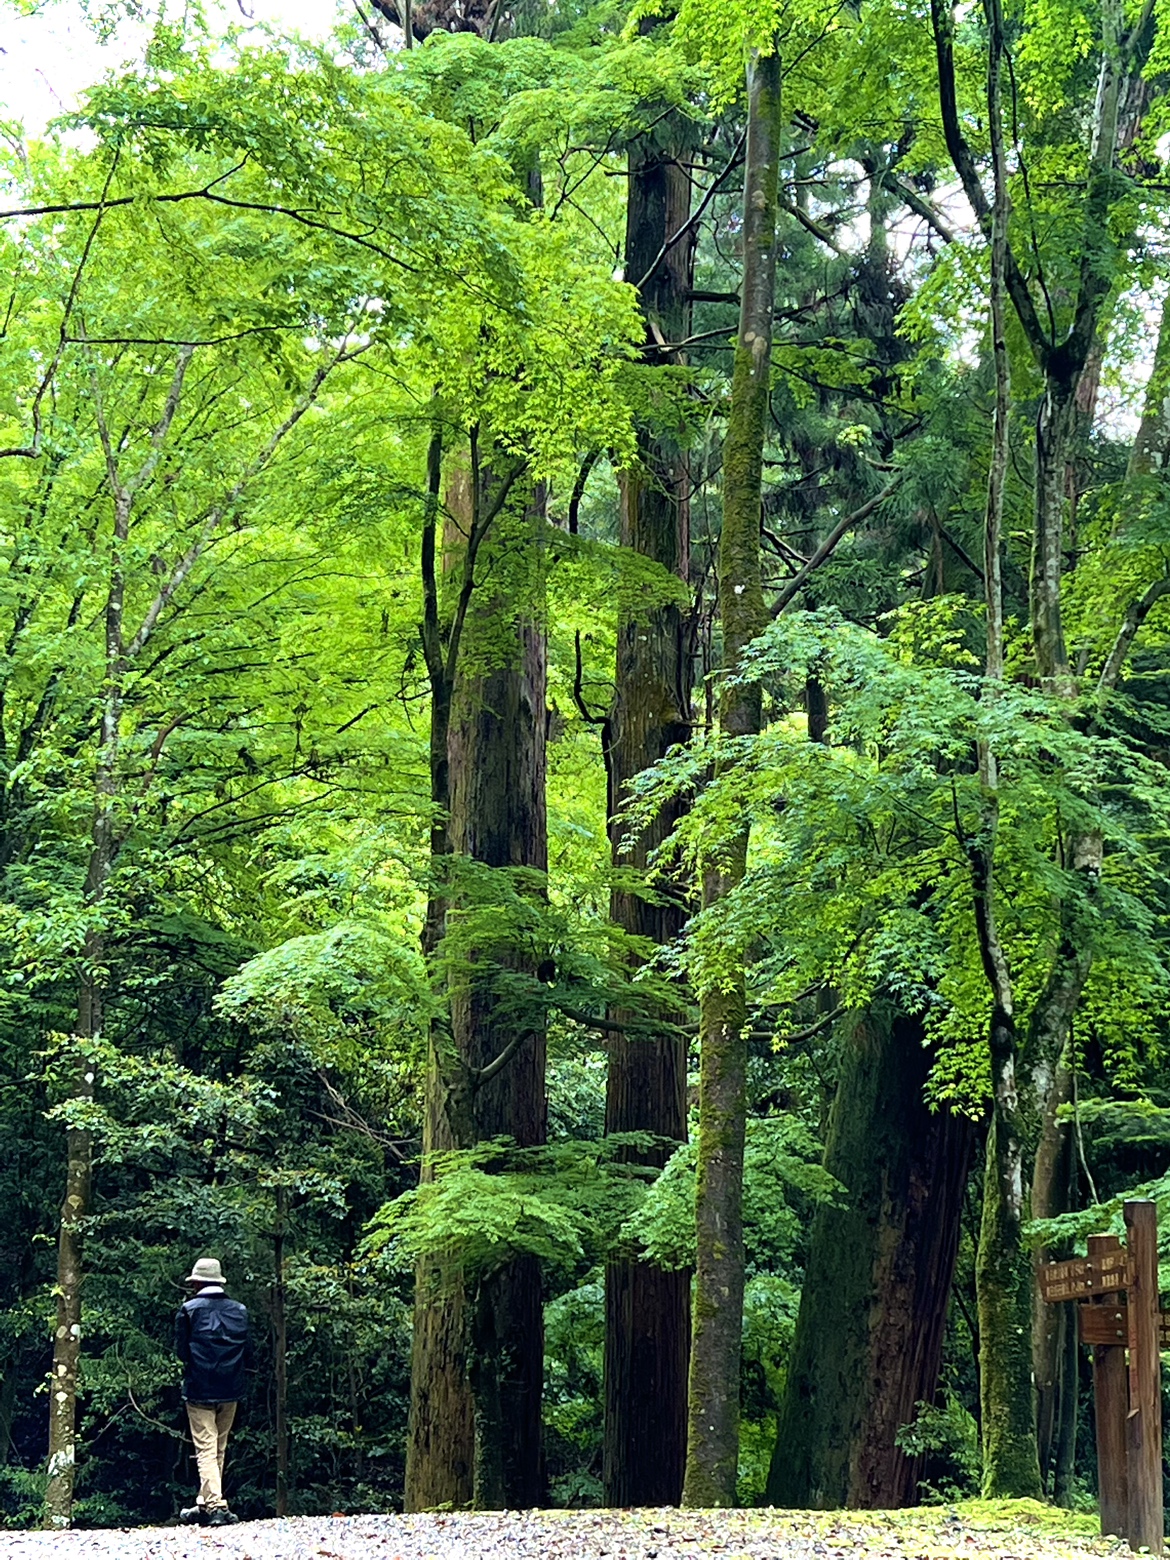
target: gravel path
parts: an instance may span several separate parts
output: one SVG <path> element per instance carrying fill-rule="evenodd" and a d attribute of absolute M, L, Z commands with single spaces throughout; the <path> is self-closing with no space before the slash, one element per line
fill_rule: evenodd
<path fill-rule="evenodd" d="M 19 1560 L 271 1560 L 505 1560 L 784 1560 L 1036 1560 L 1118 1553 L 1117 1542 L 1053 1534 L 1026 1522 L 969 1522 L 939 1507 L 913 1513 L 877 1514 L 745 1512 L 609 1511 L 346 1516 L 263 1520 L 213 1530 L 179 1527 L 0 1534 L 0 1556 Z"/>

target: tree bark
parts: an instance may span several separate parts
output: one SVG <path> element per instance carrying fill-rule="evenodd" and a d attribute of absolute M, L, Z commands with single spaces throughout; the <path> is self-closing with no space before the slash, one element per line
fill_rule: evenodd
<path fill-rule="evenodd" d="M 530 571 L 511 600 L 483 599 L 472 609 L 454 692 L 450 727 L 452 851 L 493 868 L 547 870 L 547 829 L 545 796 L 546 662 L 539 598 L 543 589 L 543 497 L 539 494 L 502 512 L 489 544 L 489 561 L 525 556 Z M 541 1503 L 544 1481 L 541 1435 L 543 1364 L 543 1314 L 540 1270 L 535 1257 L 521 1257 L 480 1281 L 478 1314 L 491 1311 L 494 1382 L 491 1393 L 498 1400 L 499 1482 L 474 1492 L 477 1507 L 528 1509 Z M 546 1039 L 543 1021 L 519 1019 L 505 1008 L 489 977 L 456 991 L 452 1006 L 453 1043 L 472 1069 L 484 1069 L 518 1038 L 521 1044 L 506 1066 L 474 1092 L 474 1126 L 478 1141 L 506 1135 L 523 1147 L 543 1143 L 547 1134 Z M 489 955 L 500 967 L 527 967 L 509 950 L 494 949 Z M 477 1436 L 476 1468 L 484 1462 L 483 1435 Z"/>
<path fill-rule="evenodd" d="M 1020 1234 L 1023 1217 L 1023 1171 L 1016 1109 L 1018 1102 L 1008 1103 L 1008 1083 L 1015 1075 L 1000 1071 L 1001 1081 L 989 1134 L 983 1209 L 976 1267 L 980 1345 L 981 1414 L 984 1455 L 983 1494 L 988 1498 L 1041 1498 L 1042 1492 L 1036 1446 L 1035 1417 L 1030 1369 L 1020 1369 L 1021 1339 L 1030 1361 L 1031 1303 L 1031 1265 L 1023 1249 Z"/>
<path fill-rule="evenodd" d="M 1127 468 L 1127 482 L 1131 483 L 1163 471 L 1170 456 L 1170 307 L 1164 302 L 1161 314 L 1158 339 L 1151 376 L 1145 393 L 1142 416 Z"/>
<path fill-rule="evenodd" d="M 114 811 L 119 791 L 118 763 L 126 665 L 123 627 L 125 586 L 123 566 L 134 492 L 122 483 L 107 439 L 108 472 L 114 501 L 114 524 L 105 615 L 104 689 L 95 780 L 95 799 L 84 897 L 91 919 L 83 947 L 75 1031 L 71 1041 L 73 1078 L 68 1105 L 83 1108 L 95 1097 L 96 1063 L 90 1043 L 101 1035 L 106 941 L 98 919 L 117 851 Z M 66 1132 L 66 1187 L 58 1231 L 57 1308 L 51 1375 L 45 1525 L 55 1530 L 71 1526 L 77 1454 L 77 1413 L 82 1341 L 82 1290 L 84 1275 L 84 1227 L 91 1210 L 93 1174 L 93 1133 L 81 1125 L 68 1125 Z M 171 400 L 176 404 L 185 364 L 181 363 Z"/>
<path fill-rule="evenodd" d="M 606 1265 L 603 1484 L 606 1504 L 613 1507 L 677 1505 L 681 1495 L 686 1449 L 686 1402 L 691 1276 L 622 1254 Z M 650 854 L 672 830 L 678 815 L 672 807 L 631 842 L 619 815 L 629 782 L 690 736 L 691 659 L 686 616 L 677 603 L 630 612 L 619 622 L 614 701 L 604 731 L 613 865 L 645 872 Z M 639 295 L 648 324 L 646 353 L 650 360 L 678 362 L 678 354 L 660 355 L 656 341 L 678 342 L 689 336 L 694 240 L 690 232 L 671 245 L 689 218 L 690 181 L 674 150 L 631 152 L 626 234 L 626 275 L 643 281 Z M 689 470 L 682 430 L 659 427 L 638 430 L 638 466 L 621 474 L 620 543 L 686 581 L 689 573 Z M 608 1133 L 645 1132 L 672 1143 L 686 1140 L 687 1044 L 677 1036 L 634 1038 L 616 1032 L 608 1040 L 606 1127 Z M 654 903 L 625 889 L 611 895 L 611 918 L 627 932 L 661 947 L 680 932 L 686 912 L 676 900 Z M 638 1158 L 661 1167 L 671 1151 L 665 1146 Z M 609 1017 L 620 1023 L 625 1015 L 617 1009 Z"/>
<path fill-rule="evenodd" d="M 92 1133 L 84 1128 L 66 1128 L 66 1188 L 60 1215 L 56 1283 L 56 1316 L 50 1384 L 49 1437 L 45 1502 L 45 1527 L 66 1530 L 72 1522 L 77 1455 L 77 1413 L 82 1340 L 82 1290 L 84 1275 L 84 1226 L 91 1207 L 93 1150 Z M 83 1044 L 101 1031 L 101 998 L 92 964 L 83 977 L 79 997 L 74 1060 L 75 1081 L 70 1092 L 70 1101 L 82 1106 L 93 1098 L 96 1068 Z M 90 937 L 89 955 L 99 955 L 98 939 Z"/>
<path fill-rule="evenodd" d="M 825 1167 L 847 1188 L 843 1206 L 821 1206 L 815 1216 L 793 1349 L 780 1412 L 767 1493 L 768 1503 L 785 1507 L 889 1509 L 916 1504 L 920 1466 L 896 1445 L 897 1432 L 916 1418 L 916 1404 L 934 1401 L 974 1129 L 970 1120 L 927 1108 L 924 1092 L 933 1057 L 923 1044 L 922 1023 L 883 1002 L 853 1020 L 846 1040 L 826 1146 Z"/>
<path fill-rule="evenodd" d="M 735 1503 L 738 1465 L 741 1340 L 744 1274 L 742 1195 L 746 1102 L 745 986 L 741 964 L 738 974 L 702 994 L 700 1006 L 700 1090 L 696 1209 L 697 1257 L 689 1383 L 687 1456 L 683 1498 L 686 1506 L 729 1506 Z M 725 674 L 733 672 L 746 645 L 761 632 L 766 620 L 760 573 L 760 516 L 763 450 L 768 416 L 776 254 L 776 215 L 781 130 L 781 62 L 777 54 L 754 55 L 748 66 L 748 126 L 745 171 L 741 308 L 723 463 L 723 518 L 719 552 L 719 601 Z M 725 686 L 720 701 L 720 732 L 732 740 L 759 732 L 762 702 L 758 685 Z M 704 900 L 708 907 L 722 899 L 743 879 L 749 837 L 745 830 L 720 860 L 705 871 Z"/>
<path fill-rule="evenodd" d="M 1046 1304 L 1036 1284 L 1033 1293 L 1032 1344 L 1039 1468 L 1046 1495 L 1053 1493 L 1065 1410 L 1066 1362 L 1069 1306 Z M 1048 1219 L 1069 1211 L 1074 1179 L 1071 1160 L 1072 1141 L 1068 1123 L 1060 1119 L 1057 1111 L 1072 1098 L 1072 1071 L 1065 1058 L 1059 1066 L 1045 1102 L 1033 1170 L 1030 1211 L 1033 1219 Z M 1034 1270 L 1055 1257 L 1069 1254 L 1038 1247 L 1033 1253 Z M 1077 1385 L 1074 1374 L 1072 1389 L 1075 1395 Z"/>
<path fill-rule="evenodd" d="M 275 1515 L 282 1518 L 288 1514 L 288 1485 L 289 1463 L 287 1345 L 285 1247 L 288 1195 L 284 1186 L 275 1189 L 276 1224 L 273 1239 L 273 1278 L 272 1303 L 275 1468 Z"/>
<path fill-rule="evenodd" d="M 446 634 L 444 673 L 450 693 L 447 763 L 450 853 L 495 869 L 548 869 L 545 794 L 545 650 L 542 622 L 544 501 L 539 493 L 511 491 L 514 476 L 480 463 L 474 445 L 470 471 L 458 472 L 449 483 L 445 568 L 455 600 Z M 406 1489 L 408 1511 L 443 1505 L 523 1509 L 540 1504 L 544 1481 L 541 1436 L 543 1325 L 540 1265 L 528 1256 L 465 1283 L 455 1257 L 420 1274 L 416 1303 Z M 545 1031 L 541 1021 L 505 1007 L 495 977 L 505 969 L 533 973 L 511 948 L 496 945 L 475 951 L 476 968 L 451 980 L 450 1030 L 433 1033 L 423 1154 L 503 1136 L 530 1147 L 546 1140 Z M 509 593 L 485 595 L 476 580 L 487 575 L 509 578 Z M 507 1049 L 511 1059 L 488 1080 L 477 1077 Z M 442 763 L 432 741 L 432 784 L 441 784 Z"/>

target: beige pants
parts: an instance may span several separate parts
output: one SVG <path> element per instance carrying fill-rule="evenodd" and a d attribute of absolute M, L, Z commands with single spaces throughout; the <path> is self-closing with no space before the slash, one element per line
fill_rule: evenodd
<path fill-rule="evenodd" d="M 211 1510 L 226 1508 L 222 1485 L 226 1444 L 237 1410 L 237 1402 L 228 1402 L 216 1406 L 187 1403 L 187 1411 L 195 1452 L 200 1482 L 197 1504 Z"/>

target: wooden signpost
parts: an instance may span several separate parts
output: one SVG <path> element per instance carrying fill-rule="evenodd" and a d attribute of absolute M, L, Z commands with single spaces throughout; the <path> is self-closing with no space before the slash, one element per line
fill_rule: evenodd
<path fill-rule="evenodd" d="M 1042 1298 L 1052 1303 L 1079 1299 L 1078 1328 L 1081 1341 L 1094 1347 L 1093 1374 L 1101 1522 L 1102 1533 L 1127 1538 L 1131 1550 L 1160 1555 L 1163 1549 L 1161 1374 L 1160 1347 L 1170 1347 L 1170 1314 L 1159 1311 L 1156 1204 L 1133 1200 L 1123 1206 L 1128 1241 L 1124 1248 L 1117 1236 L 1099 1235 L 1089 1237 L 1087 1258 L 1045 1264 L 1037 1271 Z"/>

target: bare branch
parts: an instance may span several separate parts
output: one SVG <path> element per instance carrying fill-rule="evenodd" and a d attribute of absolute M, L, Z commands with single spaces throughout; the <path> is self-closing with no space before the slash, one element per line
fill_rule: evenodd
<path fill-rule="evenodd" d="M 947 223 L 937 208 L 923 198 L 891 170 L 885 173 L 882 182 L 886 189 L 897 196 L 908 208 L 925 221 L 945 243 L 953 243 L 955 236 L 954 229 Z"/>
<path fill-rule="evenodd" d="M 327 363 L 318 368 L 301 400 L 274 432 L 225 497 L 207 514 L 200 532 L 176 564 L 148 608 L 137 632 L 126 650 L 127 660 L 136 657 L 150 640 L 162 614 L 206 550 L 223 520 L 231 511 L 247 486 L 267 465 L 283 440 L 296 426 L 313 403 L 327 377 L 347 356 L 343 339 L 342 345 Z"/>
<path fill-rule="evenodd" d="M 1139 599 L 1131 604 L 1119 629 L 1112 648 L 1097 682 L 1096 696 L 1099 703 L 1104 703 L 1115 687 L 1126 659 L 1137 635 L 1153 607 L 1170 592 L 1170 576 L 1165 576 L 1151 584 Z"/>
<path fill-rule="evenodd" d="M 607 722 L 607 716 L 593 714 L 585 703 L 583 691 L 583 662 L 581 642 L 581 632 L 578 628 L 575 632 L 575 669 L 572 695 L 574 703 L 583 720 L 589 725 L 604 726 Z"/>
<path fill-rule="evenodd" d="M 900 487 L 905 477 L 901 473 L 883 489 L 855 511 L 843 517 L 816 550 L 805 566 L 785 586 L 772 606 L 771 613 L 772 618 L 778 618 L 807 582 L 808 578 L 831 554 L 848 531 L 865 520 Z"/>
<path fill-rule="evenodd" d="M 741 161 L 747 133 L 745 129 L 736 144 L 725 166 L 708 188 L 698 206 L 674 234 L 667 238 L 642 277 L 633 284 L 639 291 L 645 286 L 671 249 L 680 241 L 699 223 L 727 176 Z"/>

